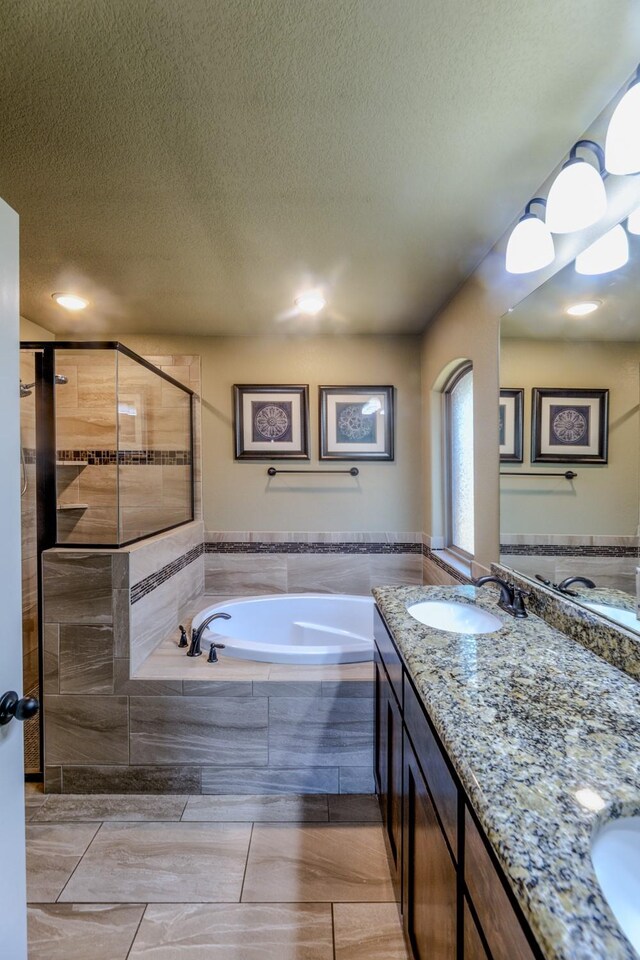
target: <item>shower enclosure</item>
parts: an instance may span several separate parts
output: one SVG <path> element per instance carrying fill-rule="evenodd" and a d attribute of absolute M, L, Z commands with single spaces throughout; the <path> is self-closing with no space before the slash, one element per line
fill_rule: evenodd
<path fill-rule="evenodd" d="M 21 447 L 24 691 L 36 695 L 42 679 L 42 649 L 39 574 L 41 552 L 51 547 L 119 548 L 193 520 L 193 391 L 118 342 L 22 342 L 21 343 Z M 41 767 L 40 749 L 32 744 L 39 718 L 25 724 L 27 772 L 37 773 Z"/>

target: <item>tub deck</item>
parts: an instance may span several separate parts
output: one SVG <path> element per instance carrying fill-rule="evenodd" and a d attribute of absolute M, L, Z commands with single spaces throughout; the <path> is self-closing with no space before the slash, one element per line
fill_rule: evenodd
<path fill-rule="evenodd" d="M 207 642 L 203 648 L 203 655 L 198 658 L 187 658 L 185 649 L 178 649 L 178 630 L 172 630 L 171 634 L 160 643 L 133 675 L 132 679 L 160 680 L 227 681 L 357 681 L 372 682 L 374 675 L 374 661 L 346 664 L 330 664 L 314 665 L 265 663 L 267 662 L 225 658 L 223 649 L 219 651 L 219 660 L 217 664 L 207 664 Z M 194 601 L 190 610 L 190 616 L 184 619 L 184 625 L 190 635 L 192 618 L 212 601 L 212 596 L 204 595 Z M 216 597 L 216 602 L 223 602 L 225 597 Z M 229 601 L 238 597 L 228 597 Z"/>

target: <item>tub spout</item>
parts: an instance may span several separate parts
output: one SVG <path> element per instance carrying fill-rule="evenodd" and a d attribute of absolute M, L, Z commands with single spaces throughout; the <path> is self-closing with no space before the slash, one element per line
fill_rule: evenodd
<path fill-rule="evenodd" d="M 227 620 L 232 618 L 229 614 L 223 612 L 219 612 L 213 614 L 207 618 L 196 628 L 192 628 L 192 635 L 191 646 L 187 653 L 188 657 L 198 657 L 202 654 L 201 645 L 201 641 L 204 631 L 211 622 L 216 619 L 223 619 Z"/>

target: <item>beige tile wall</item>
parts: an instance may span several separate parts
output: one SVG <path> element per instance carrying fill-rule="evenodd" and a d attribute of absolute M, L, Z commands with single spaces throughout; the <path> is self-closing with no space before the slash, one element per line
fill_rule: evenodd
<path fill-rule="evenodd" d="M 205 592 L 211 595 L 232 594 L 238 596 L 258 594 L 319 592 L 368 595 L 374 586 L 422 583 L 422 556 L 418 553 L 349 553 L 348 546 L 336 553 L 290 552 L 265 553 L 245 552 L 214 552 L 205 554 Z M 205 534 L 205 542 L 220 544 L 231 542 L 236 544 L 262 542 L 271 544 L 320 543 L 358 544 L 371 543 L 421 543 L 421 535 L 416 533 L 379 532 L 365 533 L 316 531 L 302 533 L 288 532 L 235 531 L 231 532 L 211 531 Z"/>
<path fill-rule="evenodd" d="M 116 351 L 70 351 L 58 356 L 56 371 L 67 377 L 69 383 L 56 387 L 57 445 L 59 449 L 116 449 L 118 432 L 120 449 L 182 450 L 186 448 L 189 434 L 189 399 L 185 394 L 126 356 L 117 355 L 118 398 L 137 410 L 137 416 L 116 412 Z M 86 508 L 58 512 L 59 541 L 73 543 L 115 543 L 118 539 L 118 503 L 121 523 L 120 540 L 130 540 L 185 521 L 189 518 L 191 506 L 190 468 L 178 465 L 93 465 L 74 467 L 64 465 L 57 469 L 58 501 L 61 505 L 88 504 Z M 198 394 L 200 389 L 200 361 L 198 357 L 178 355 L 147 358 L 153 363 Z M 201 511 L 200 443 L 198 439 L 194 473 L 197 473 L 195 489 L 196 510 Z M 198 438 L 200 412 L 198 399 L 194 411 Z"/>

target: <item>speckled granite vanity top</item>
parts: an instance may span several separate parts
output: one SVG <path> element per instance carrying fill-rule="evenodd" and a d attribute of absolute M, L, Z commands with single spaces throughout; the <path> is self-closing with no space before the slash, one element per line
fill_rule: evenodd
<path fill-rule="evenodd" d="M 590 859 L 590 842 L 594 829 L 611 817 L 640 813 L 640 684 L 534 615 L 518 622 L 498 609 L 495 591 L 465 587 L 379 587 L 373 595 L 404 659 L 407 668 L 544 954 L 551 960 L 629 960 L 638 956 L 624 937 L 600 891 Z M 409 604 L 428 599 L 448 599 L 477 604 L 500 617 L 505 626 L 491 635 L 467 636 L 424 627 L 406 611 Z M 589 811 L 577 800 L 575 792 L 589 788 L 607 804 L 599 813 Z"/>

